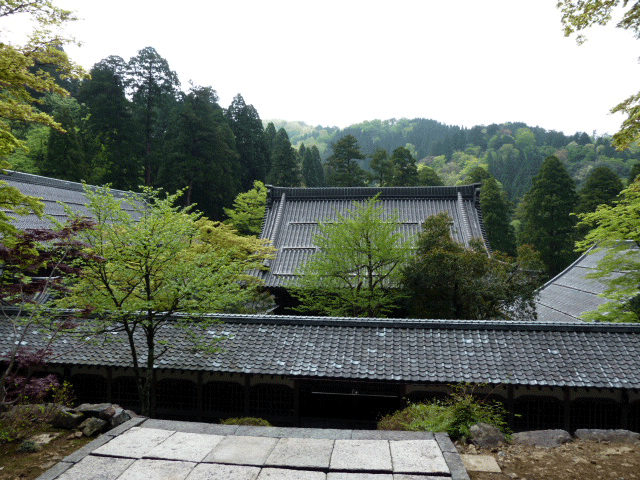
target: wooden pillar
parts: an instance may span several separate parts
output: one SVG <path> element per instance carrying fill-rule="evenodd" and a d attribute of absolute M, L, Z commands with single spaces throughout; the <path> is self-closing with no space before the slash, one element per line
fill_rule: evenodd
<path fill-rule="evenodd" d="M 157 373 L 154 368 L 152 371 L 152 383 L 150 391 L 150 417 L 152 418 L 155 416 L 157 404 L 156 386 L 157 384 Z"/>
<path fill-rule="evenodd" d="M 294 421 L 296 426 L 300 426 L 300 381 L 296 379 L 293 383 L 294 393 Z"/>
<path fill-rule="evenodd" d="M 400 384 L 399 389 L 399 396 L 397 408 L 400 410 L 404 409 L 407 405 L 406 398 L 407 400 L 407 394 L 408 386 L 405 384 Z"/>
<path fill-rule="evenodd" d="M 564 400 L 563 401 L 563 409 L 564 413 L 563 415 L 564 425 L 564 429 L 570 433 L 571 427 L 571 393 L 569 387 L 563 387 Z"/>
<path fill-rule="evenodd" d="M 627 390 L 621 390 L 621 411 L 620 424 L 620 428 L 625 429 L 629 429 L 629 396 Z"/>
<path fill-rule="evenodd" d="M 250 375 L 245 373 L 244 378 L 244 415 L 245 417 L 250 416 Z"/>
<path fill-rule="evenodd" d="M 198 370 L 197 375 L 196 394 L 197 398 L 196 399 L 197 417 L 199 421 L 203 421 L 204 416 L 203 399 L 203 372 Z"/>
<path fill-rule="evenodd" d="M 113 379 L 113 368 L 108 366 L 106 370 L 107 376 L 106 401 L 109 403 L 113 403 L 112 387 Z"/>
<path fill-rule="evenodd" d="M 506 406 L 508 414 L 507 416 L 507 420 L 509 427 L 513 430 L 515 426 L 515 416 L 514 412 L 515 408 L 514 391 L 515 389 L 513 384 L 509 384 L 507 387 L 507 406 Z"/>

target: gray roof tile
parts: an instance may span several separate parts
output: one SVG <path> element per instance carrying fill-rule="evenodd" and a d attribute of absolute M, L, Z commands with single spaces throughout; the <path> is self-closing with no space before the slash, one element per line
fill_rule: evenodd
<path fill-rule="evenodd" d="M 216 354 L 194 353 L 187 335 L 169 325 L 160 330 L 160 336 L 170 340 L 173 346 L 158 363 L 159 368 L 207 371 L 225 373 L 235 372 L 331 379 L 362 379 L 426 383 L 478 382 L 601 388 L 640 388 L 640 324 L 552 324 L 516 322 L 475 321 L 356 319 L 342 318 L 231 315 L 216 315 L 223 322 L 208 329 L 203 336 L 229 335 L 217 345 L 222 349 Z M 131 365 L 126 342 L 114 342 L 98 345 L 67 339 L 65 343 L 58 341 L 51 364 L 101 365 L 125 367 Z M 15 339 L 6 320 L 0 323 L 0 355 L 8 350 Z M 42 341 L 37 333 L 29 332 L 26 345 L 37 347 Z"/>
<path fill-rule="evenodd" d="M 353 201 L 363 202 L 380 193 L 380 201 L 387 215 L 398 214 L 401 224 L 398 228 L 406 238 L 416 235 L 427 217 L 442 212 L 447 212 L 453 219 L 453 238 L 467 246 L 472 238 L 482 238 L 487 243 L 478 202 L 479 184 L 454 187 L 395 187 L 373 188 L 294 188 L 269 186 L 267 206 L 261 237 L 271 240 L 277 251 L 276 258 L 269 262 L 270 271 L 258 273 L 268 286 L 284 286 L 295 277 L 296 270 L 315 250 L 313 239 L 319 221 L 329 221 L 336 218 L 337 212 L 344 213 L 353 208 Z"/>

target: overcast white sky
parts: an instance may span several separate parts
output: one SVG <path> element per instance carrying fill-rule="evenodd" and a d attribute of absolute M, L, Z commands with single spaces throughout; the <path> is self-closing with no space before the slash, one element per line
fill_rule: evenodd
<path fill-rule="evenodd" d="M 639 41 L 613 26 L 590 32 L 587 44 L 578 47 L 574 39 L 563 37 L 556 0 L 382 0 L 292 0 L 161 1 L 157 0 L 58 0 L 57 5 L 75 10 L 82 19 L 70 29 L 84 44 L 81 48 L 69 48 L 70 57 L 87 68 L 108 55 L 118 55 L 127 60 L 145 46 L 153 46 L 179 76 L 185 91 L 189 81 L 216 89 L 225 108 L 237 92 L 256 107 L 262 119 L 300 120 L 310 124 L 346 126 L 363 120 L 422 117 L 461 126 L 518 121 L 571 134 L 577 131 L 615 133 L 623 117 L 609 115 L 609 109 L 640 88 Z"/>

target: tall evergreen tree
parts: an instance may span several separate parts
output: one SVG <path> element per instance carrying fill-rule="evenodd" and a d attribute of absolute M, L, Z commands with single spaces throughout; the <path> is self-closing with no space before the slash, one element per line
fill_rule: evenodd
<path fill-rule="evenodd" d="M 540 252 L 541 258 L 552 276 L 556 275 L 569 265 L 576 257 L 573 250 L 575 235 L 574 227 L 576 222 L 571 214 L 575 209 L 578 199 L 575 189 L 575 184 L 562 163 L 556 156 L 549 156 L 543 163 L 538 174 L 533 180 L 533 184 L 523 201 L 523 218 L 518 240 L 520 245 L 531 244 Z"/>
<path fill-rule="evenodd" d="M 240 158 L 242 191 L 249 190 L 252 186 L 255 180 L 264 181 L 267 175 L 268 159 L 269 153 L 267 149 L 262 122 L 256 109 L 251 105 L 247 105 L 241 95 L 237 94 L 225 113 L 236 140 L 236 147 Z"/>
<path fill-rule="evenodd" d="M 267 178 L 269 183 L 277 186 L 300 187 L 302 179 L 300 171 L 300 167 L 297 161 L 296 154 L 289 140 L 289 138 L 285 130 L 282 127 L 277 133 L 271 155 L 271 169 Z"/>
<path fill-rule="evenodd" d="M 391 159 L 393 166 L 393 174 L 392 186 L 415 186 L 418 182 L 418 176 L 416 162 L 411 153 L 406 147 L 398 147 L 392 152 Z"/>
<path fill-rule="evenodd" d="M 306 187 L 324 187 L 324 175 L 319 152 L 315 145 L 310 148 L 305 148 L 302 163 L 302 172 Z"/>
<path fill-rule="evenodd" d="M 145 184 L 149 186 L 153 184 L 159 158 L 157 140 L 162 137 L 163 128 L 168 120 L 170 110 L 178 95 L 179 80 L 177 74 L 169 68 L 168 62 L 151 47 L 147 47 L 139 51 L 137 55 L 131 58 L 128 64 L 126 86 L 133 99 L 135 117 L 140 126 L 143 145 L 144 175 Z"/>
<path fill-rule="evenodd" d="M 595 168 L 588 175 L 583 186 L 579 192 L 579 202 L 576 211 L 578 213 L 586 213 L 595 211 L 598 206 L 602 204 L 612 205 L 613 202 L 624 187 L 620 177 L 607 166 L 602 165 Z"/>
<path fill-rule="evenodd" d="M 418 185 L 425 186 L 442 186 L 445 184 L 432 167 L 426 166 L 423 165 L 418 171 Z"/>
<path fill-rule="evenodd" d="M 506 198 L 506 193 L 501 190 L 497 182 L 493 177 L 488 177 L 482 184 L 480 199 L 480 204 L 482 212 L 483 220 L 489 243 L 493 250 L 497 250 L 514 257 L 516 253 L 516 241 L 514 229 L 510 222 L 510 211 L 508 202 Z"/>
<path fill-rule="evenodd" d="M 135 190 L 142 182 L 143 169 L 142 162 L 142 152 L 138 149 L 136 125 L 133 119 L 130 102 L 126 99 L 124 81 L 127 65 L 121 57 L 111 56 L 95 64 L 90 72 L 91 78 L 81 84 L 78 94 L 78 101 L 88 107 L 90 115 L 87 120 L 88 129 L 102 147 L 102 162 L 105 170 L 104 181 L 110 183 L 114 188 L 126 190 Z"/>
<path fill-rule="evenodd" d="M 373 154 L 372 159 L 370 163 L 370 167 L 372 171 L 371 176 L 371 180 L 373 184 L 383 187 L 391 185 L 393 178 L 393 163 L 386 149 L 382 148 L 377 148 Z"/>
<path fill-rule="evenodd" d="M 355 160 L 366 158 L 361 152 L 357 140 L 353 135 L 350 134 L 343 137 L 332 145 L 333 154 L 327 160 L 327 164 L 329 172 L 328 184 L 332 186 L 343 187 L 358 187 L 365 186 L 366 180 L 366 174 Z"/>
<path fill-rule="evenodd" d="M 201 211 L 211 218 L 217 220 L 222 219 L 223 207 L 231 204 L 235 196 L 240 190 L 240 165 L 233 134 L 224 116 L 222 108 L 218 105 L 215 91 L 209 87 L 198 87 L 191 90 L 182 100 L 175 110 L 167 131 L 165 154 L 157 178 L 158 183 L 170 192 L 186 187 L 186 192 L 181 201 L 187 205 L 196 203 Z"/>

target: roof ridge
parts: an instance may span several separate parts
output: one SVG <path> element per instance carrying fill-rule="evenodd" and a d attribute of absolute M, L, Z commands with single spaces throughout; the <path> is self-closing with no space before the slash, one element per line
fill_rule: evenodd
<path fill-rule="evenodd" d="M 37 185 L 67 190 L 71 191 L 84 192 L 84 188 L 82 183 L 59 179 L 51 177 L 47 177 L 13 170 L 0 171 L 0 180 L 6 180 L 6 176 L 12 181 L 33 185 Z M 117 196 L 123 196 L 132 193 L 134 193 L 110 188 L 110 191 Z M 98 188 L 98 186 L 86 184 L 91 188 Z"/>
<path fill-rule="evenodd" d="M 289 198 L 359 198 L 365 198 L 372 197 L 380 193 L 380 198 L 447 197 L 457 197 L 460 193 L 464 198 L 475 197 L 476 189 L 481 185 L 478 183 L 473 184 L 456 186 L 425 186 L 403 187 L 315 187 L 311 188 L 293 187 L 287 187 L 267 185 L 269 198 L 279 197 L 282 193 L 286 193 Z"/>

